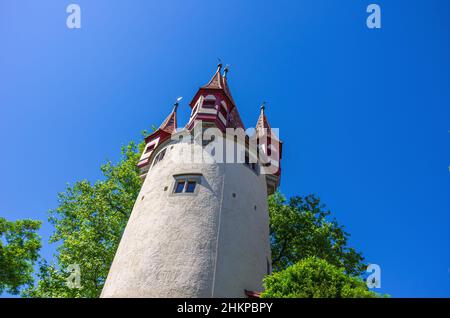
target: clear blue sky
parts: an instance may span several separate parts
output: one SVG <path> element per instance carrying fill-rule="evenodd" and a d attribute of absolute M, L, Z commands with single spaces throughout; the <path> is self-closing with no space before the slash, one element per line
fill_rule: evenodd
<path fill-rule="evenodd" d="M 0 9 L 0 215 L 9 219 L 32 218 L 46 220 L 47 210 L 56 206 L 56 194 L 64 189 L 66 183 L 82 179 L 97 180 L 100 176 L 99 166 L 108 158 L 117 160 L 120 146 L 140 138 L 140 131 L 161 122 L 168 113 L 175 98 L 184 95 L 179 121 L 184 124 L 188 116 L 187 102 L 214 72 L 218 57 L 230 65 L 229 82 L 243 120 L 247 127 L 256 125 L 261 100 L 268 100 L 267 113 L 273 127 L 279 127 L 284 146 L 282 190 L 287 196 L 314 193 L 320 196 L 351 235 L 351 245 L 363 252 L 368 262 L 379 264 L 382 269 L 382 291 L 395 297 L 420 296 L 450 296 L 450 102 L 449 1 L 351 0 L 255 1 L 108 1 L 104 0 L 38 1 L 1 0 Z M 373 2 L 382 5 L 382 30 L 369 30 L 366 26 L 366 6 Z M 69 31 L 66 26 L 66 5 L 78 3 L 82 11 L 82 29 Z M 40 232 L 46 242 L 52 229 L 46 222 Z M 45 243 L 42 254 L 49 259 L 54 248 Z"/>

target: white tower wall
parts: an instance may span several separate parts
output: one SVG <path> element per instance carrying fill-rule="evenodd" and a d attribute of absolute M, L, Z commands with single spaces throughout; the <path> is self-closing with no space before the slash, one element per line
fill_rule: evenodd
<path fill-rule="evenodd" d="M 168 145 L 164 159 L 149 169 L 123 235 L 102 292 L 101 297 L 245 297 L 244 290 L 262 291 L 262 280 L 271 261 L 270 254 L 266 181 L 264 175 L 259 175 L 243 164 L 193 163 L 177 162 L 180 157 L 190 154 L 192 145 L 184 143 L 173 143 Z M 173 194 L 175 175 L 202 175 L 194 193 Z M 197 151 L 202 151 L 201 147 L 196 145 Z M 163 149 L 165 144 L 157 148 Z M 161 150 L 155 150 L 156 155 Z"/>
<path fill-rule="evenodd" d="M 244 289 L 255 291 L 262 291 L 262 279 L 270 270 L 271 258 L 269 240 L 269 227 L 266 183 L 264 176 L 258 176 L 248 167 L 243 164 L 225 164 L 225 177 L 222 209 L 220 219 L 219 240 L 215 283 L 213 297 L 244 297 Z"/>

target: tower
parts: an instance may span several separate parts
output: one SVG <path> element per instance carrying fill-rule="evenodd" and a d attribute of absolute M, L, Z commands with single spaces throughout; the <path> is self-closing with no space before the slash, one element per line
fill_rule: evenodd
<path fill-rule="evenodd" d="M 127 224 L 100 297 L 246 297 L 245 290 L 262 291 L 262 278 L 271 272 L 271 261 L 267 196 L 275 191 L 279 183 L 280 171 L 279 161 L 271 165 L 269 158 L 281 158 L 281 143 L 273 133 L 262 107 L 256 128 L 251 135 L 244 132 L 244 126 L 228 86 L 227 79 L 228 68 L 220 64 L 209 82 L 198 90 L 190 103 L 191 116 L 184 130 L 177 129 L 177 101 L 172 111 L 160 127 L 145 139 L 146 145 L 138 165 L 143 184 Z M 215 134 L 213 138 L 207 132 L 212 130 Z M 232 151 L 232 162 L 228 160 Z"/>

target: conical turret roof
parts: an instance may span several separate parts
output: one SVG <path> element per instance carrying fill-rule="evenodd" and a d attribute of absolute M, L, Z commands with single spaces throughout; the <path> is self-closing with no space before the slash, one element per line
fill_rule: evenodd
<path fill-rule="evenodd" d="M 271 128 L 269 123 L 265 114 L 265 104 L 264 102 L 261 106 L 261 110 L 260 115 L 257 122 L 255 129 L 258 136 L 262 135 L 266 133 L 270 135 L 271 133 Z"/>
<path fill-rule="evenodd" d="M 164 121 L 159 128 L 159 129 L 168 133 L 171 134 L 175 133 L 177 128 L 177 113 L 178 101 L 174 106 L 172 111 Z"/>
<path fill-rule="evenodd" d="M 225 67 L 223 76 L 221 73 L 222 65 L 220 62 L 217 67 L 217 69 L 215 73 L 209 82 L 205 85 L 200 88 L 207 89 L 220 89 L 224 91 L 226 95 L 234 105 L 235 105 L 234 101 L 232 97 L 231 92 L 228 86 L 227 79 L 226 75 L 228 71 L 228 67 Z"/>

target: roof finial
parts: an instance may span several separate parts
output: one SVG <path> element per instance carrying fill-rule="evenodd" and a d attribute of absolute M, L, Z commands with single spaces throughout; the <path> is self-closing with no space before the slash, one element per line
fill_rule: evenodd
<path fill-rule="evenodd" d="M 224 69 L 223 76 L 224 77 L 226 77 L 228 72 L 229 72 L 229 66 L 230 68 L 229 64 L 227 64 Z"/>
<path fill-rule="evenodd" d="M 179 107 L 179 102 L 181 101 L 183 97 L 181 96 L 177 98 L 175 104 L 174 102 L 174 106 L 173 111 L 177 111 L 178 105 Z"/>
<path fill-rule="evenodd" d="M 218 56 L 217 60 L 218 58 L 218 64 L 217 65 L 219 73 L 222 67 L 222 61 Z"/>
<path fill-rule="evenodd" d="M 261 104 L 261 111 L 264 112 L 265 110 L 266 105 L 266 101 L 263 101 Z"/>

